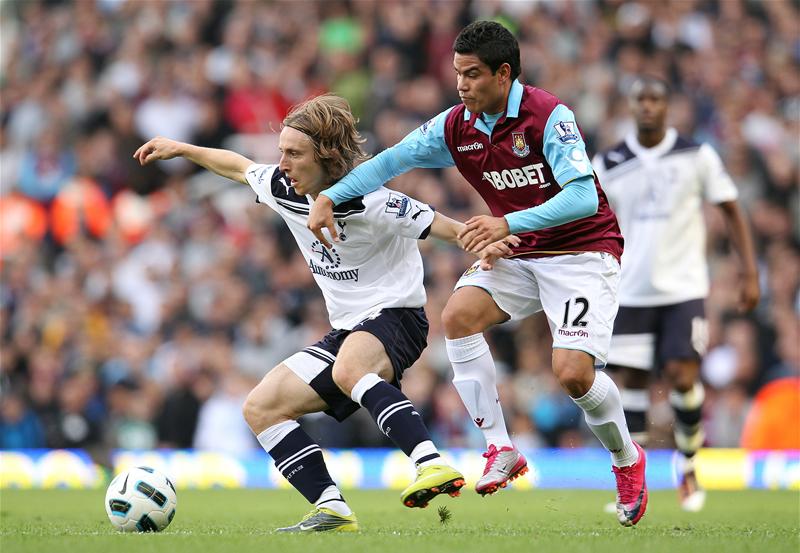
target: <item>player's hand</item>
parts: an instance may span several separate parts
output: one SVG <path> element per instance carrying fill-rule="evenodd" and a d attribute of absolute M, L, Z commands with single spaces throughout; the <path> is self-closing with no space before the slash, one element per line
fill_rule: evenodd
<path fill-rule="evenodd" d="M 333 213 L 333 201 L 323 194 L 319 194 L 311 207 L 307 222 L 307 226 L 319 241 L 327 248 L 331 248 L 332 244 L 327 240 L 321 229 L 327 228 L 334 242 L 338 242 L 338 234 L 335 228 Z"/>
<path fill-rule="evenodd" d="M 182 155 L 182 143 L 163 137 L 155 137 L 138 148 L 133 155 L 134 159 L 138 160 L 141 165 L 145 165 L 156 160 L 168 160 Z"/>
<path fill-rule="evenodd" d="M 490 244 L 479 253 L 480 263 L 481 269 L 487 271 L 492 270 L 497 259 L 510 257 L 513 253 L 513 247 L 518 246 L 521 242 L 520 238 L 514 235 L 511 235 L 503 239 Z"/>
<path fill-rule="evenodd" d="M 474 253 L 478 253 L 490 244 L 509 236 L 510 232 L 507 221 L 504 217 L 494 217 L 483 215 L 470 218 L 467 222 L 464 229 L 459 232 L 458 238 L 463 245 L 465 250 Z"/>
<path fill-rule="evenodd" d="M 739 301 L 739 309 L 743 312 L 750 312 L 758 305 L 760 298 L 760 288 L 757 274 L 750 276 L 745 276 L 741 287 Z"/>

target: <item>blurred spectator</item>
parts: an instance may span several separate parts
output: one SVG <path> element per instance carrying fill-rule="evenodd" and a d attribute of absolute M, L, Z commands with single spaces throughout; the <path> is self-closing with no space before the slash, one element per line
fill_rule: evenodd
<path fill-rule="evenodd" d="M 176 381 L 175 387 L 168 393 L 157 421 L 159 443 L 160 447 L 188 449 L 192 446 L 196 431 L 201 406 L 213 393 L 216 385 L 213 376 L 206 371 L 199 371 L 195 373 L 184 373 Z"/>
<path fill-rule="evenodd" d="M 23 194 L 33 199 L 46 204 L 51 201 L 66 184 L 74 173 L 76 163 L 73 153 L 65 147 L 65 143 L 61 134 L 58 129 L 51 127 L 44 130 L 38 139 L 34 148 L 25 154 L 20 164 L 18 188 Z"/>
<path fill-rule="evenodd" d="M 208 450 L 224 452 L 232 454 L 243 454 L 257 446 L 255 438 L 241 415 L 241 407 L 252 386 L 251 382 L 235 374 L 231 374 L 225 377 L 219 382 L 215 392 L 204 402 L 200 409 L 193 443 L 193 447 L 203 450 Z"/>
<path fill-rule="evenodd" d="M 134 380 L 124 379 L 110 387 L 106 395 L 107 400 L 108 414 L 106 425 L 107 432 L 106 441 L 114 447 L 125 449 L 153 449 L 157 444 L 156 430 L 150 420 L 153 409 L 152 401 L 148 401 L 147 395 Z"/>
<path fill-rule="evenodd" d="M 330 327 L 307 265 L 273 214 L 237 185 L 214 180 L 179 161 L 140 167 L 130 157 L 146 138 L 159 134 L 212 147 L 228 147 L 229 142 L 253 144 L 252 158 L 274 163 L 266 154 L 289 105 L 327 89 L 348 96 L 372 151 L 386 147 L 457 100 L 451 42 L 462 26 L 475 18 L 498 18 L 518 36 L 524 62 L 522 80 L 556 93 L 572 105 L 591 151 L 616 143 L 631 126 L 625 99 L 631 80 L 642 71 L 653 72 L 674 84 L 673 126 L 716 147 L 737 184 L 757 240 L 763 299 L 752 319 L 735 313 L 737 276 L 720 218 L 709 212 L 711 350 L 702 368 L 710 401 L 705 415 L 711 445 L 735 446 L 761 389 L 800 375 L 800 149 L 800 61 L 798 4 L 789 1 L 533 2 L 463 0 L 419 2 L 263 2 L 198 0 L 49 2 L 0 2 L 0 280 L 0 364 L 2 448 L 26 444 L 53 447 L 200 447 L 240 452 L 254 445 L 239 408 L 248 389 L 283 358 L 321 337 Z M 489 340 L 505 376 L 501 388 L 514 440 L 525 446 L 592 444 L 584 424 L 553 380 L 546 321 L 537 318 L 493 332 Z M 422 244 L 431 328 L 426 353 L 403 382 L 441 446 L 481 446 L 481 440 L 451 385 L 439 315 L 452 286 L 473 260 L 461 252 L 428 241 Z M 452 170 L 409 172 L 390 184 L 459 219 L 487 212 L 481 197 Z M 343 425 L 312 418 L 302 422 L 328 446 L 382 445 L 386 439 L 355 416 Z M 670 447 L 670 418 L 655 384 L 652 416 L 661 447 Z"/>
<path fill-rule="evenodd" d="M 0 400 L 0 449 L 11 449 L 40 448 L 45 446 L 44 434 L 38 419 L 25 403 L 24 399 L 19 394 L 6 394 Z"/>

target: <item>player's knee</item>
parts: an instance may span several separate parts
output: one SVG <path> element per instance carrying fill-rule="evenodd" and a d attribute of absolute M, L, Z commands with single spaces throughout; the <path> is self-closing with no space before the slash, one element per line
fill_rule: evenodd
<path fill-rule="evenodd" d="M 278 400 L 270 395 L 265 395 L 258 387 L 249 393 L 242 407 L 243 416 L 249 427 L 255 432 L 259 432 L 273 425 L 286 420 L 286 417 L 282 417 Z"/>
<path fill-rule="evenodd" d="M 688 361 L 668 361 L 664 367 L 664 372 L 670 382 L 672 388 L 677 391 L 683 393 L 690 391 L 693 387 L 699 376 L 699 369 L 694 362 Z"/>
<path fill-rule="evenodd" d="M 595 377 L 594 358 L 584 351 L 557 348 L 553 350 L 553 371 L 561 386 L 574 398 L 580 397 L 586 394 L 592 386 Z"/>
<path fill-rule="evenodd" d="M 242 411 L 244 419 L 251 428 L 251 429 L 258 425 L 257 423 L 263 418 L 264 410 L 263 404 L 261 402 L 257 401 L 254 395 L 255 390 L 252 390 L 247 396 L 242 406 Z"/>
<path fill-rule="evenodd" d="M 564 364 L 554 364 L 554 372 L 562 388 L 566 390 L 569 395 L 574 398 L 581 397 L 587 393 L 591 387 L 594 379 L 594 372 L 593 368 L 588 371 L 586 367 L 574 364 L 562 363 Z"/>
<path fill-rule="evenodd" d="M 332 379 L 342 392 L 349 396 L 353 388 L 362 375 L 355 370 L 349 365 L 336 362 L 332 369 Z"/>
<path fill-rule="evenodd" d="M 472 313 L 470 309 L 453 302 L 449 302 L 442 311 L 441 320 L 447 337 L 452 338 L 458 338 L 468 336 L 482 332 L 483 329 L 480 327 L 478 314 Z"/>

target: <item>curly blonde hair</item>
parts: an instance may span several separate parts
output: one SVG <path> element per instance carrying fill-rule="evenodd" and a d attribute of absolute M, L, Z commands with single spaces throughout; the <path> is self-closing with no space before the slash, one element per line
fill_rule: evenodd
<path fill-rule="evenodd" d="M 346 175 L 358 162 L 368 159 L 369 155 L 364 152 L 361 147 L 365 140 L 356 129 L 356 120 L 351 111 L 350 105 L 344 98 L 331 94 L 323 94 L 292 107 L 283 121 L 283 125 L 293 128 L 307 135 L 314 145 L 315 158 L 320 162 L 327 176 L 334 182 Z"/>

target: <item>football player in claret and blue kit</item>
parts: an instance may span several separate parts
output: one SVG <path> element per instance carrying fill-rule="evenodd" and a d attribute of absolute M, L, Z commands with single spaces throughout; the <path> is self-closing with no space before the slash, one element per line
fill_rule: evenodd
<path fill-rule="evenodd" d="M 447 351 L 454 371 L 453 382 L 475 424 L 482 430 L 487 444 L 485 473 L 475 486 L 478 494 L 491 494 L 528 469 L 524 456 L 516 449 L 507 432 L 497 392 L 495 366 L 483 334 L 490 326 L 545 311 L 553 338 L 552 368 L 562 387 L 584 412 L 587 424 L 610 454 L 617 485 L 617 514 L 621 525 L 634 526 L 646 511 L 645 452 L 629 436 L 618 389 L 609 376 L 595 369 L 604 367 L 618 304 L 617 296 L 623 240 L 614 215 L 595 175 L 572 111 L 549 92 L 517 81 L 521 71 L 518 41 L 498 22 L 476 21 L 463 29 L 454 42 L 454 70 L 461 103 L 439 114 L 396 144 L 364 163 L 332 187 L 321 193 L 308 218 L 309 228 L 322 240 L 324 227 L 335 237 L 333 207 L 369 192 L 395 176 L 416 167 L 439 168 L 455 166 L 488 204 L 493 216 L 472 217 L 460 235 L 467 249 L 475 251 L 512 234 L 520 237 L 511 259 L 499 259 L 491 272 L 476 266 L 464 273 L 443 312 Z"/>
<path fill-rule="evenodd" d="M 250 185 L 259 201 L 276 211 L 285 220 L 324 296 L 333 330 L 316 343 L 289 357 L 270 371 L 250 393 L 243 408 L 246 421 L 279 470 L 315 508 L 297 524 L 278 530 L 292 532 L 358 530 L 358 522 L 327 470 L 321 449 L 296 422 L 301 415 L 323 411 L 341 422 L 363 405 L 370 413 L 379 427 L 416 465 L 418 478 L 401 493 L 401 500 L 407 507 L 424 507 L 438 494 L 458 495 L 464 483 L 463 475 L 443 461 L 416 409 L 399 388 L 403 372 L 415 362 L 427 344 L 428 323 L 423 307 L 426 302 L 422 261 L 416 241 L 430 235 L 453 242 L 464 225 L 437 213 L 432 207 L 384 187 L 340 205 L 335 211 L 336 225 L 343 238 L 334 247 L 317 239 L 306 227 L 309 210 L 318 194 L 365 157 L 349 105 L 342 98 L 325 94 L 295 107 L 284 120 L 279 143 L 281 154 L 279 165 L 260 165 L 234 152 L 200 147 L 158 137 L 141 146 L 134 155 L 142 164 L 181 156 L 227 178 Z M 512 253 L 502 241 L 484 250 L 481 262 L 488 267 L 498 256 Z"/>

